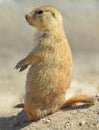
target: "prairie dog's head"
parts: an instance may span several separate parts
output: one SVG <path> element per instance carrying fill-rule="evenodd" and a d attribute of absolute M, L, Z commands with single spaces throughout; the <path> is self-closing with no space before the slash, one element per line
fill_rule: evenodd
<path fill-rule="evenodd" d="M 41 31 L 47 30 L 51 30 L 56 28 L 60 28 L 58 27 L 62 26 L 63 22 L 62 21 L 62 17 L 59 11 L 56 9 L 52 7 L 48 6 L 43 6 L 45 7 L 40 7 L 35 9 L 28 14 L 25 15 L 25 17 L 27 21 L 30 25 L 35 27 L 39 30 L 43 30 Z"/>

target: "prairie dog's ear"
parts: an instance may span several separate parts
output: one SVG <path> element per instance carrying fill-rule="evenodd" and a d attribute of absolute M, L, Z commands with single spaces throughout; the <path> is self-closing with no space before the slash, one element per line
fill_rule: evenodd
<path fill-rule="evenodd" d="M 52 15 L 55 19 L 56 18 L 56 14 L 54 13 L 52 13 Z"/>

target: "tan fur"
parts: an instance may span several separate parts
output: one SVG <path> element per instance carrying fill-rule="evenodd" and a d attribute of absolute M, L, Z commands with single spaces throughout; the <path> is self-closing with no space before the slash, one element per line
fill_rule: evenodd
<path fill-rule="evenodd" d="M 26 19 L 29 24 L 37 29 L 35 36 L 34 43 L 34 48 L 26 58 L 22 60 L 16 65 L 16 69 L 20 68 L 20 71 L 22 71 L 28 67 L 28 65 L 32 65 L 31 66 L 27 75 L 26 87 L 25 102 L 25 110 L 27 114 L 28 115 L 27 120 L 34 120 L 39 119 L 49 114 L 53 113 L 61 108 L 65 107 L 66 106 L 70 106 L 77 102 L 84 102 L 93 103 L 93 102 L 92 98 L 90 98 L 83 96 L 77 96 L 67 101 L 65 99 L 65 95 L 70 83 L 71 79 L 73 65 L 71 51 L 63 29 L 63 24 L 62 17 L 59 11 L 52 7 L 47 6 L 43 7 L 37 8 L 28 14 L 26 15 Z"/>
<path fill-rule="evenodd" d="M 91 97 L 88 97 L 84 95 L 76 95 L 78 96 L 74 96 L 66 101 L 65 102 L 62 107 L 62 108 L 69 107 L 72 105 L 74 105 L 76 103 L 85 103 L 89 104 L 94 105 L 95 101 L 96 101 L 95 98 Z"/>

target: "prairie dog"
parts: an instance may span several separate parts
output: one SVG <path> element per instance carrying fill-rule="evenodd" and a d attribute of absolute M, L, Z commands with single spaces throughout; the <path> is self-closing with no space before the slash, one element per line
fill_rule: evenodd
<path fill-rule="evenodd" d="M 80 102 L 94 104 L 94 98 L 81 95 L 75 96 L 68 100 L 65 99 L 65 95 L 68 88 L 70 84 L 72 73 L 73 66 L 72 57 L 71 51 L 63 29 L 63 20 L 61 15 L 59 11 L 55 8 L 48 6 L 44 6 L 35 9 L 25 16 L 26 20 L 31 26 L 36 28 L 36 34 L 34 40 L 34 48 L 29 54 L 29 55 L 18 63 L 15 68 L 20 70 L 21 71 L 22 71 L 28 67 L 29 64 L 31 66 L 27 75 L 26 86 L 26 91 L 25 95 L 24 104 L 25 108 L 24 109 L 27 115 L 26 119 L 23 120 L 27 121 L 30 121 L 37 120 L 48 115 L 53 113 L 62 108 L 64 108 L 72 105 L 78 102 Z"/>

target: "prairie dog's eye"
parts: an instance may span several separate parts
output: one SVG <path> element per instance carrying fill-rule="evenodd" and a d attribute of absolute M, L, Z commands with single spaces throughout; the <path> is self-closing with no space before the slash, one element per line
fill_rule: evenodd
<path fill-rule="evenodd" d="M 40 10 L 35 13 L 37 14 L 42 14 L 43 12 L 43 10 Z"/>

